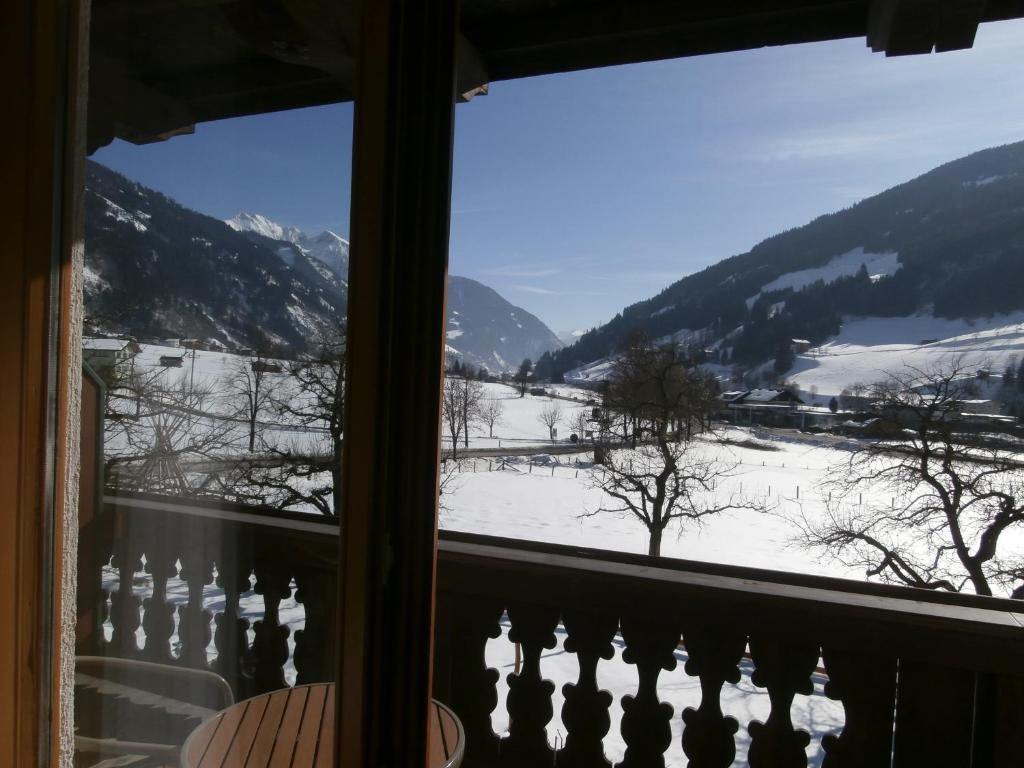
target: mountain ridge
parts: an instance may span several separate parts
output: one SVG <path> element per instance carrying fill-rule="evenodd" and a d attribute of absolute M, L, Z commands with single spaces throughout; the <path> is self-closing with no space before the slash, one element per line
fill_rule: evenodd
<path fill-rule="evenodd" d="M 349 242 L 328 229 L 312 236 L 295 227 L 282 226 L 265 215 L 241 212 L 225 222 L 190 209 L 91 160 L 87 164 L 85 276 L 86 330 L 93 335 L 127 335 L 152 341 L 168 338 L 197 338 L 228 349 L 302 350 L 344 328 L 347 307 Z M 449 277 L 448 347 L 450 356 L 495 371 L 515 369 L 524 357 L 536 357 L 561 345 L 554 333 L 531 313 L 508 302 L 494 290 L 475 281 L 453 275 Z"/>
<path fill-rule="evenodd" d="M 1024 309 L 1024 141 L 978 151 L 949 162 L 840 211 L 821 215 L 804 225 L 781 232 L 740 253 L 677 280 L 649 299 L 627 306 L 609 322 L 591 330 L 544 362 L 553 377 L 612 355 L 632 333 L 641 332 L 652 338 L 685 336 L 702 349 L 709 349 L 712 360 L 750 368 L 781 354 L 795 337 L 819 344 L 836 335 L 845 316 L 905 317 L 924 310 L 940 317 L 981 317 Z M 828 270 L 832 262 L 859 252 L 865 268 Z M 820 271 L 816 279 L 786 286 L 786 276 Z M 885 266 L 877 271 L 867 269 L 868 264 Z"/>

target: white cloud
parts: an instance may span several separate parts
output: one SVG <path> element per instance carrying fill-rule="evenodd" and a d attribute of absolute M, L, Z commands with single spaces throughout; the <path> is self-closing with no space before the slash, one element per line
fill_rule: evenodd
<path fill-rule="evenodd" d="M 528 278 L 548 277 L 562 272 L 562 269 L 542 266 L 520 265 L 506 265 L 502 266 L 483 270 L 484 274 L 500 276 Z"/>
<path fill-rule="evenodd" d="M 523 285 L 512 285 L 511 288 L 521 291 L 531 293 L 542 295 L 562 295 L 561 292 L 535 286 Z"/>
<path fill-rule="evenodd" d="M 911 132 L 873 132 L 869 131 L 842 134 L 842 133 L 815 136 L 787 137 L 770 143 L 759 152 L 759 159 L 769 161 L 814 160 L 870 155 L 876 155 L 886 147 L 913 139 Z"/>

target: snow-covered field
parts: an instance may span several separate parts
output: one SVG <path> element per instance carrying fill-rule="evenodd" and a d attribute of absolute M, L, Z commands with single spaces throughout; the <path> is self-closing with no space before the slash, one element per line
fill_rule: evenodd
<path fill-rule="evenodd" d="M 815 386 L 820 396 L 838 395 L 844 388 L 856 383 L 870 384 L 885 378 L 887 373 L 898 373 L 907 366 L 925 369 L 946 363 L 954 357 L 962 356 L 964 365 L 970 367 L 986 366 L 1000 373 L 1010 356 L 1024 357 L 1024 311 L 975 321 L 945 319 L 924 315 L 895 318 L 846 318 L 837 337 L 797 359 L 787 378 L 806 392 Z"/>
<path fill-rule="evenodd" d="M 440 521 L 441 528 L 640 554 L 647 553 L 647 530 L 635 518 L 606 514 L 581 519 L 583 513 L 599 509 L 605 494 L 594 487 L 586 454 L 550 457 L 468 460 L 446 489 Z M 826 467 L 845 458 L 845 451 L 781 440 L 770 441 L 771 451 L 708 442 L 703 449 L 721 454 L 728 462 L 739 462 L 731 477 L 716 492 L 719 498 L 733 496 L 768 500 L 773 508 L 770 514 L 746 510 L 726 513 L 707 519 L 700 527 L 667 530 L 661 549 L 664 556 L 857 579 L 862 575 L 787 544 L 794 530 L 785 515 L 822 508 L 821 492 L 817 486 Z M 730 438 L 750 439 L 747 430 L 731 429 Z"/>
<path fill-rule="evenodd" d="M 470 426 L 469 448 L 473 449 L 551 445 L 547 427 L 539 419 L 542 411 L 556 405 L 561 413 L 561 420 L 557 426 L 557 442 L 564 444 L 571 433 L 570 424 L 577 413 L 587 408 L 584 404 L 589 397 L 583 398 L 579 391 L 566 387 L 559 388 L 559 393 L 569 398 L 574 394 L 581 398 L 576 402 L 544 396 L 535 396 L 528 393 L 520 397 L 518 390 L 512 386 L 496 383 L 482 383 L 483 398 L 500 402 L 503 411 L 500 421 L 494 426 L 494 437 L 489 437 L 488 427 L 477 422 Z M 451 435 L 444 432 L 442 438 L 446 446 L 451 444 Z M 463 441 L 459 440 L 459 447 L 463 447 Z"/>

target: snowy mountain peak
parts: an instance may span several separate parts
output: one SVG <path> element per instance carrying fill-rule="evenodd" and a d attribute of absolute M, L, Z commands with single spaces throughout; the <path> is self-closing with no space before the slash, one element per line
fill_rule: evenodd
<path fill-rule="evenodd" d="M 275 240 L 290 242 L 298 244 L 300 238 L 304 237 L 304 233 L 297 228 L 283 226 L 260 214 L 241 212 L 224 222 L 233 229 L 240 232 L 251 232 Z"/>
<path fill-rule="evenodd" d="M 347 280 L 348 270 L 349 246 L 348 241 L 329 230 L 326 230 L 315 236 L 302 235 L 296 243 L 313 258 L 330 268 L 342 281 Z"/>
<path fill-rule="evenodd" d="M 342 282 L 347 281 L 349 245 L 348 241 L 330 230 L 325 230 L 316 235 L 309 235 L 299 228 L 283 226 L 262 215 L 242 212 L 224 222 L 229 226 L 239 232 L 253 233 L 270 239 L 290 243 L 298 247 L 307 254 L 329 268 Z M 288 258 L 283 253 L 282 258 Z"/>

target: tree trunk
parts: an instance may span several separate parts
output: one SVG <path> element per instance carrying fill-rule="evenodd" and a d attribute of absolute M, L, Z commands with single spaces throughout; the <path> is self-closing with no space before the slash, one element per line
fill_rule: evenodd
<path fill-rule="evenodd" d="M 256 424 L 256 415 L 254 412 L 250 419 L 249 442 L 249 453 L 253 453 L 255 448 Z"/>
<path fill-rule="evenodd" d="M 649 528 L 650 538 L 648 552 L 648 556 L 657 557 L 661 555 L 661 546 L 663 530 L 660 528 Z"/>

